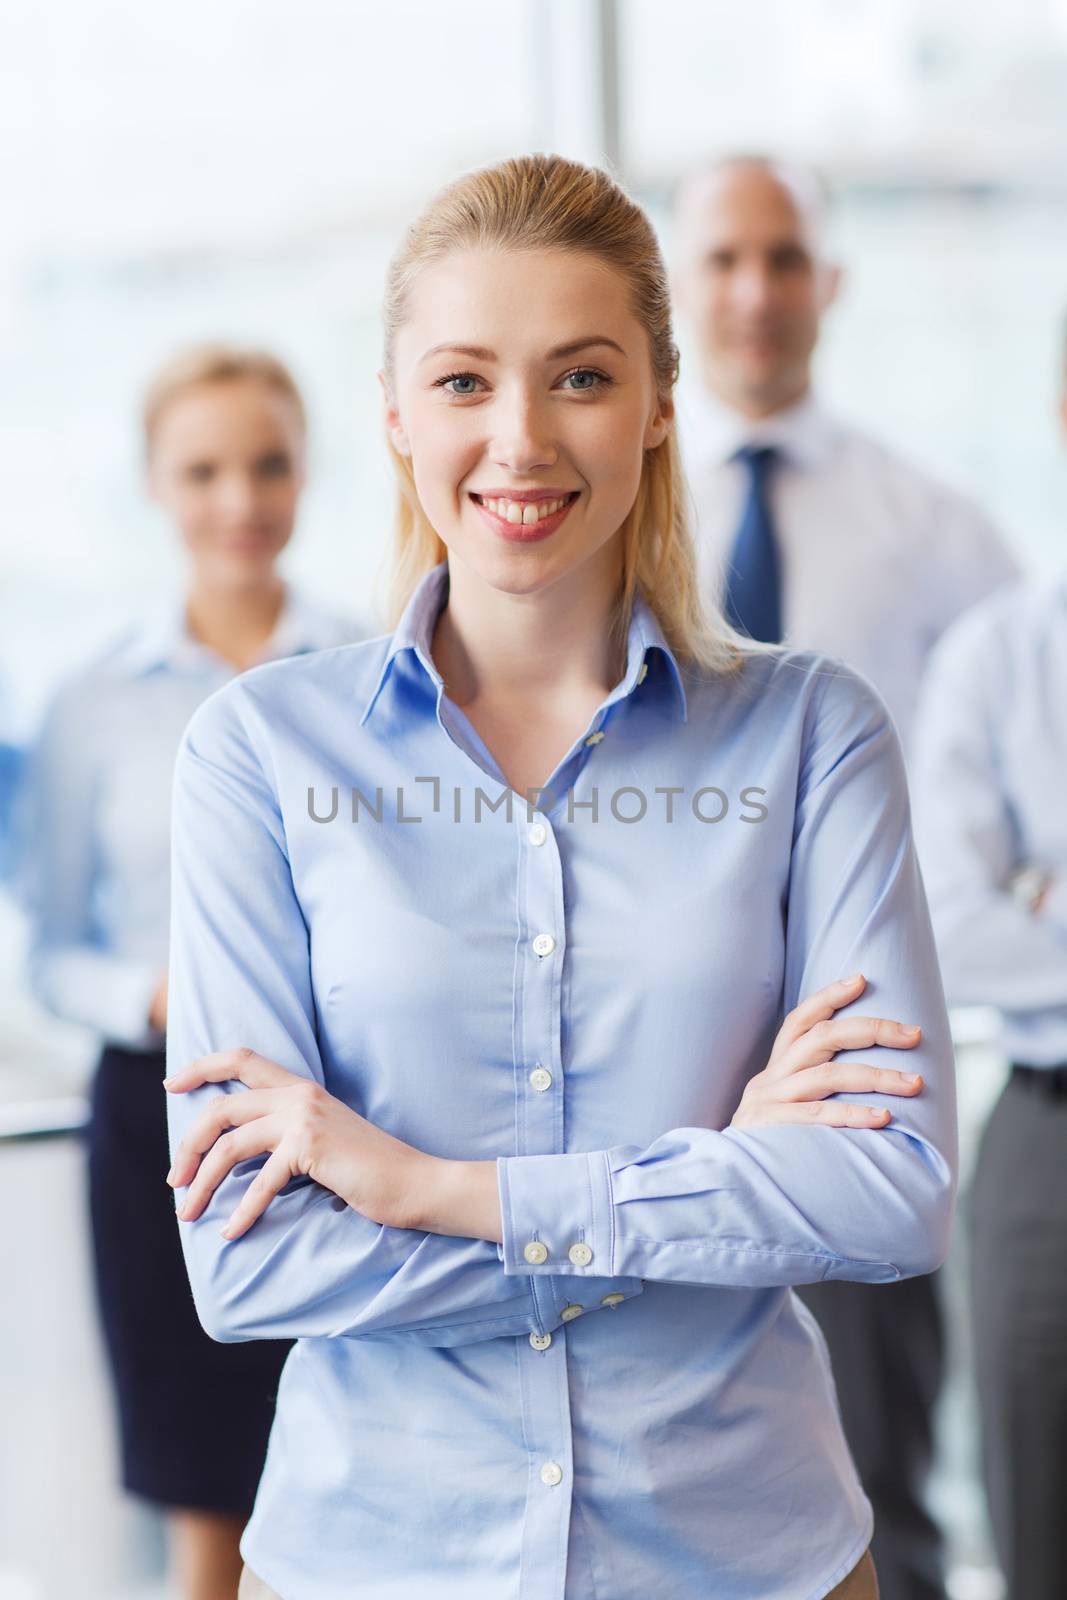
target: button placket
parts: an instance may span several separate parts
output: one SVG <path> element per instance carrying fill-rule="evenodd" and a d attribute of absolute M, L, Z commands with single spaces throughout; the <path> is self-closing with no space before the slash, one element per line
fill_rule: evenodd
<path fill-rule="evenodd" d="M 519 919 L 514 1022 L 517 1155 L 551 1155 L 563 1152 L 562 1075 L 560 1063 L 560 1013 L 566 934 L 559 842 L 549 821 L 524 811 L 516 816 Z M 533 1332 L 518 1341 L 523 1421 L 529 1469 L 540 1492 L 532 1497 L 523 1531 L 523 1563 L 543 1563 L 546 1548 L 561 1552 L 559 1569 L 546 1592 L 562 1593 L 572 1484 L 571 1450 L 572 1430 L 565 1341 L 552 1332 Z M 565 1326 L 553 1263 L 561 1257 L 569 1240 L 546 1226 L 544 1238 L 533 1237 L 543 1221 L 532 1214 L 525 1222 L 529 1232 L 519 1243 L 524 1256 L 530 1244 L 546 1246 L 544 1262 L 530 1262 L 530 1284 L 541 1327 Z"/>
<path fill-rule="evenodd" d="M 552 1154 L 561 1150 L 562 1108 L 559 1092 L 564 1088 L 559 1064 L 559 1000 L 561 992 L 561 966 L 564 954 L 562 876 L 557 840 L 550 823 L 540 814 L 516 817 L 519 830 L 519 866 L 521 890 L 521 912 L 527 953 L 520 972 L 521 1013 L 516 1019 L 515 1035 L 519 1050 L 517 1092 L 523 1097 L 516 1116 L 520 1135 L 519 1154 Z"/>

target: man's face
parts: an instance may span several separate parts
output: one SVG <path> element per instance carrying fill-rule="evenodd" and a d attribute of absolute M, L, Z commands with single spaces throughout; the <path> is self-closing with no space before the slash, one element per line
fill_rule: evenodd
<path fill-rule="evenodd" d="M 817 341 L 821 316 L 836 292 L 839 270 L 820 259 L 815 218 L 778 176 L 757 164 L 742 164 L 717 170 L 691 188 L 679 215 L 677 295 L 699 339 L 704 381 L 729 404 L 749 415 L 764 415 L 797 399 L 809 385 L 812 354 Z"/>

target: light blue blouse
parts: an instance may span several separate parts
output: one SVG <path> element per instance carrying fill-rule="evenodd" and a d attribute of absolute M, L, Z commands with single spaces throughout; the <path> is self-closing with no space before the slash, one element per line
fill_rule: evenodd
<path fill-rule="evenodd" d="M 182 1238 L 201 1322 L 220 1341 L 293 1336 L 263 1480 L 242 1547 L 248 1565 L 289 1600 L 588 1600 L 595 1595 L 714 1600 L 815 1600 L 842 1578 L 868 1545 L 873 1521 L 842 1436 L 824 1342 L 790 1286 L 832 1277 L 883 1283 L 932 1269 L 944 1256 L 955 1182 L 954 1065 L 933 940 L 914 852 L 899 741 L 877 692 L 846 666 L 807 652 L 754 655 L 730 678 L 681 669 L 647 604 L 635 605 L 625 671 L 532 806 L 510 793 L 491 754 L 444 689 L 429 648 L 448 579 L 444 562 L 423 579 L 392 636 L 250 671 L 210 698 L 187 728 L 175 770 L 169 1071 L 210 1051 L 246 1045 L 325 1087 L 397 1137 L 441 1157 L 497 1160 L 504 1244 L 378 1226 L 308 1179 L 293 1180 L 245 1236 L 227 1243 L 218 1232 L 260 1162 L 239 1164 Z M 906 1059 L 929 1083 L 882 1131 L 801 1126 L 729 1127 L 746 1081 L 764 1065 L 784 1011 L 817 988 L 859 969 L 870 983 L 857 1009 L 922 1024 L 924 1040 Z M 169 1097 L 172 1147 L 218 1088 Z M 882 1049 L 851 1054 L 899 1067 L 901 1055 Z"/>
<path fill-rule="evenodd" d="M 125 630 L 57 688 L 46 710 L 20 790 L 13 850 L 15 887 L 30 924 L 29 979 L 37 998 L 55 1014 L 99 1032 L 107 1041 L 135 1049 L 161 1048 L 163 1036 L 148 1024 L 148 1009 L 168 956 L 170 803 L 174 758 L 185 726 L 196 707 L 235 674 L 234 665 L 187 633 L 184 596 L 165 601 L 150 618 Z M 259 656 L 262 661 L 359 639 L 360 626 L 327 612 L 287 585 L 282 611 Z"/>

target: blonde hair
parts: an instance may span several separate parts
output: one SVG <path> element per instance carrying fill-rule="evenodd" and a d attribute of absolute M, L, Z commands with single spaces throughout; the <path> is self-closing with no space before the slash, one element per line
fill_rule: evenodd
<path fill-rule="evenodd" d="M 306 433 L 306 411 L 302 395 L 292 374 L 282 361 L 265 350 L 241 347 L 220 342 L 209 342 L 183 348 L 166 361 L 151 378 L 143 397 L 141 415 L 145 452 L 150 455 L 156 429 L 163 413 L 174 400 L 190 390 L 203 385 L 241 381 L 257 382 L 285 396 L 296 412 L 301 432 Z"/>
<path fill-rule="evenodd" d="M 646 331 L 658 394 L 670 395 L 678 375 L 678 351 L 673 339 L 667 272 L 648 216 L 606 172 L 558 156 L 538 154 L 511 159 L 468 173 L 439 192 L 409 229 L 388 268 L 384 304 L 384 374 L 390 394 L 395 393 L 395 340 L 406 318 L 410 289 L 422 268 L 458 249 L 474 247 L 519 250 L 559 249 L 589 254 L 619 273 L 629 284 L 635 314 Z M 623 525 L 623 579 L 615 621 L 616 643 L 624 643 L 636 593 L 640 593 L 656 615 L 670 648 L 679 658 L 714 671 L 733 670 L 751 644 L 702 603 L 688 511 L 688 490 L 673 426 L 659 446 L 646 450 L 637 495 Z M 393 626 L 420 579 L 448 553 L 419 502 L 410 460 L 387 441 L 397 486 L 389 609 Z"/>

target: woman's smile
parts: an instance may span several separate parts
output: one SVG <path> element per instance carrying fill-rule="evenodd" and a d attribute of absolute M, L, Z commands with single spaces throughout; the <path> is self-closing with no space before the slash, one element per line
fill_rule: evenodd
<path fill-rule="evenodd" d="M 510 541 L 528 543 L 545 539 L 559 529 L 581 491 L 549 490 L 510 491 L 482 494 L 471 492 L 469 498 L 496 534 Z"/>

